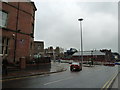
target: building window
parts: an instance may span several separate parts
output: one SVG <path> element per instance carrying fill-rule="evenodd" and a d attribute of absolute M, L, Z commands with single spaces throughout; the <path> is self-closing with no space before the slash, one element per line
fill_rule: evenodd
<path fill-rule="evenodd" d="M 2 54 L 2 37 L 0 35 L 0 54 Z"/>
<path fill-rule="evenodd" d="M 31 41 L 30 46 L 31 51 L 32 49 L 32 45 L 33 45 Z"/>
<path fill-rule="evenodd" d="M 0 21 L 3 21 L 0 23 L 0 27 L 6 27 L 7 26 L 7 22 L 8 14 L 6 12 L 2 11 L 0 11 Z"/>
<path fill-rule="evenodd" d="M 9 38 L 3 37 L 2 40 L 2 53 L 0 53 L 1 54 L 8 54 L 9 41 Z"/>
<path fill-rule="evenodd" d="M 36 10 L 32 9 L 32 13 L 33 19 L 35 16 L 35 11 Z"/>
<path fill-rule="evenodd" d="M 34 33 L 34 24 L 32 22 L 32 33 Z"/>

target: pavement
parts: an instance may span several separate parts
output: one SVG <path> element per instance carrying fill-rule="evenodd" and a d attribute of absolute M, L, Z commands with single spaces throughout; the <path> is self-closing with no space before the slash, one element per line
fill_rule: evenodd
<path fill-rule="evenodd" d="M 14 68 L 13 69 L 9 71 L 7 75 L 2 75 L 2 80 L 10 79 L 15 78 L 24 77 L 38 75 L 48 74 L 62 72 L 62 71 L 66 71 L 68 69 L 64 68 L 64 64 L 63 64 L 56 62 L 51 62 L 50 64 L 46 64 L 37 66 L 32 67 L 34 66 L 31 67 L 30 65 L 30 67 L 23 70 L 18 69 Z"/>

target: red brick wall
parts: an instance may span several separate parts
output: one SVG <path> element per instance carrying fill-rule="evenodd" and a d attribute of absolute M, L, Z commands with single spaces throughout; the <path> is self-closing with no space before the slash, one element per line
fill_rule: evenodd
<path fill-rule="evenodd" d="M 83 56 L 83 60 L 85 61 L 89 61 L 90 58 L 94 60 L 95 61 L 106 61 L 106 59 L 104 55 L 97 55 L 93 56 L 89 55 L 91 56 L 87 55 L 89 56 Z M 72 56 L 72 59 L 80 59 L 80 57 L 78 56 Z"/>
<path fill-rule="evenodd" d="M 8 13 L 7 26 L 7 28 L 14 30 L 16 30 L 16 23 L 17 19 L 16 21 L 17 13 L 17 9 L 12 7 L 9 5 L 5 3 L 2 3 L 2 10 L 3 10 Z M 17 4 L 15 3 L 14 3 L 15 5 Z"/>
<path fill-rule="evenodd" d="M 9 37 L 10 41 L 9 44 L 9 48 L 8 59 L 11 61 L 13 61 L 14 57 L 14 50 L 15 46 L 14 42 L 15 40 L 13 38 L 13 34 L 15 34 L 16 36 L 16 32 L 13 32 L 16 31 L 17 14 L 17 12 L 19 12 L 18 18 L 18 26 L 17 30 L 21 30 L 19 31 L 26 34 L 17 33 L 17 43 L 16 46 L 17 46 L 16 49 L 16 57 L 17 61 L 18 61 L 20 57 L 29 57 L 32 52 L 33 52 L 31 48 L 30 50 L 30 45 L 32 41 L 33 43 L 33 37 L 32 39 L 30 35 L 24 35 L 27 34 L 31 34 L 32 30 L 32 24 L 34 24 L 34 20 L 33 13 L 34 11 L 35 13 L 33 5 L 31 3 L 25 2 L 20 2 L 19 4 L 19 8 L 20 10 L 18 11 L 17 6 L 18 8 L 18 2 L 11 2 L 7 3 L 2 3 L 2 10 L 3 10 L 8 13 L 7 27 L 5 28 L 12 30 L 14 31 L 9 31 L 9 30 L 2 29 L 2 36 L 5 37 Z"/>

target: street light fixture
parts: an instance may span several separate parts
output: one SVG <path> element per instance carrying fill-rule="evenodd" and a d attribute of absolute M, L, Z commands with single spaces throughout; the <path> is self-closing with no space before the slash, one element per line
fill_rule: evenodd
<path fill-rule="evenodd" d="M 80 21 L 80 28 L 81 34 L 81 66 L 83 66 L 83 47 L 82 34 L 82 22 L 81 21 L 83 21 L 83 19 L 81 18 L 77 20 Z"/>

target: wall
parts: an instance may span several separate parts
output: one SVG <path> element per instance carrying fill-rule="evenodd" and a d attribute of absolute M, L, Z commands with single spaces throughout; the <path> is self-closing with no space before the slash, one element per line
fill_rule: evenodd
<path fill-rule="evenodd" d="M 8 37 L 9 39 L 9 49 L 8 58 L 10 62 L 13 62 L 14 58 L 14 56 L 15 55 L 16 59 L 16 61 L 19 61 L 19 58 L 22 57 L 26 57 L 30 59 L 30 56 L 34 55 L 33 54 L 33 39 L 35 38 L 31 37 L 31 34 L 32 32 L 34 36 L 34 28 L 33 30 L 34 22 L 34 15 L 35 17 L 34 13 L 36 9 L 35 8 L 31 2 L 10 2 L 8 3 L 2 3 L 2 10 L 8 13 L 7 26 L 8 27 L 0 29 L 1 31 L 2 29 L 2 37 Z M 16 50 L 15 54 L 14 54 L 15 49 L 15 46 L 16 45 Z M 15 39 L 16 40 L 16 44 L 15 43 Z M 19 30 L 19 32 L 16 31 Z M 19 5 L 19 9 L 18 7 Z M 14 34 L 14 38 L 13 36 Z"/>

